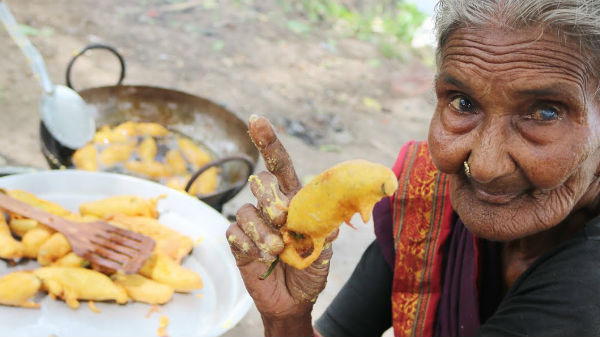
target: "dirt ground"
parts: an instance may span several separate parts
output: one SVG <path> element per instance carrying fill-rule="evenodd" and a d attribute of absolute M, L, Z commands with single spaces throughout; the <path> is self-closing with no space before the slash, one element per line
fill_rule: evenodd
<path fill-rule="evenodd" d="M 303 20 L 299 13 L 283 11 L 280 0 L 248 1 L 192 1 L 195 5 L 185 10 L 171 6 L 161 1 L 31 0 L 25 1 L 7 0 L 18 21 L 34 29 L 30 37 L 45 59 L 51 78 L 57 83 L 63 83 L 66 65 L 73 53 L 90 43 L 106 43 L 116 47 L 124 56 L 128 66 L 124 84 L 142 84 L 180 90 L 224 104 L 244 121 L 252 114 L 266 115 L 277 127 L 282 140 L 292 155 L 300 178 L 307 178 L 340 161 L 353 158 L 363 158 L 392 166 L 400 145 L 411 139 L 424 139 L 434 104 L 432 89 L 433 69 L 406 47 L 402 60 L 384 58 L 375 45 L 343 35 L 334 28 L 313 27 L 309 32 L 298 34 L 285 27 L 289 19 Z M 40 88 L 33 77 L 26 61 L 12 40 L 0 28 L 0 110 L 0 152 L 17 164 L 47 167 L 41 152 L 38 133 Z M 349 276 L 362 251 L 374 238 L 371 225 L 362 224 L 356 231 L 344 227 L 334 246 L 335 251 L 327 287 L 317 302 L 312 317 L 317 318 Z M 81 59 L 74 70 L 73 81 L 77 89 L 115 84 L 118 66 L 114 58 L 103 53 L 94 53 Z M 262 324 L 255 308 L 225 336 L 262 336 Z M 232 215 L 241 204 L 253 201 L 250 192 L 246 189 L 224 207 L 224 215 Z"/>

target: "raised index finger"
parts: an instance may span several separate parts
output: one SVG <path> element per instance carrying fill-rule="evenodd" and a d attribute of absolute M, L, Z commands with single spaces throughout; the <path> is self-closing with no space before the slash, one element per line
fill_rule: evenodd
<path fill-rule="evenodd" d="M 287 152 L 277 137 L 271 124 L 266 118 L 254 115 L 251 115 L 249 122 L 249 134 L 256 147 L 258 148 L 265 162 L 267 170 L 277 177 L 280 188 L 285 195 L 290 196 L 296 193 L 301 187 L 301 185 L 290 158 Z"/>

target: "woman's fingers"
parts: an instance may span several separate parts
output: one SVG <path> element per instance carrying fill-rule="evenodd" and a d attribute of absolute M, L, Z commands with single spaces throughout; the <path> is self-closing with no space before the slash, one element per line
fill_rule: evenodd
<path fill-rule="evenodd" d="M 237 223 L 247 237 L 249 237 L 260 252 L 260 260 L 267 262 L 272 262 L 278 254 L 280 254 L 284 246 L 283 242 L 278 230 L 266 224 L 263 218 L 261 217 L 260 212 L 257 208 L 250 204 L 246 204 L 239 209 L 236 216 Z"/>
<path fill-rule="evenodd" d="M 259 209 L 260 209 L 264 218 L 271 222 L 271 224 L 278 228 L 285 224 L 287 217 L 287 211 L 289 202 L 289 198 L 281 191 L 276 177 L 268 172 L 261 172 L 250 177 L 250 187 L 258 202 Z"/>
<path fill-rule="evenodd" d="M 265 118 L 253 115 L 249 119 L 249 134 L 252 140 L 261 153 L 268 170 L 277 177 L 281 189 L 284 194 L 288 196 L 292 196 L 301 188 L 301 184 L 298 178 L 289 155 L 277 137 L 271 123 Z"/>
<path fill-rule="evenodd" d="M 236 260 L 237 266 L 242 266 L 247 264 L 260 258 L 261 254 L 257 246 L 252 241 L 244 232 L 237 223 L 232 223 L 226 232 L 226 236 L 232 252 Z"/>

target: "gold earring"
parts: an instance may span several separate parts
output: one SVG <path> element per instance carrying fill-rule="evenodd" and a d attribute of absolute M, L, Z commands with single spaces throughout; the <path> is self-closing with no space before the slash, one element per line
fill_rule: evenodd
<path fill-rule="evenodd" d="M 471 172 L 469 164 L 468 165 L 467 161 L 464 161 L 463 163 L 464 165 L 465 173 L 467 177 L 471 177 Z"/>

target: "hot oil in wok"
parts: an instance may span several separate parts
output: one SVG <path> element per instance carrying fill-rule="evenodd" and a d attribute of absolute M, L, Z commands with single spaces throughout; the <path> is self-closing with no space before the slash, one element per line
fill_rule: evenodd
<path fill-rule="evenodd" d="M 210 152 L 184 135 L 167 129 L 157 123 L 146 123 L 126 122 L 113 127 L 105 125 L 97 131 L 93 141 L 89 144 L 75 152 L 72 159 L 76 168 L 93 171 L 99 170 L 127 174 L 153 180 L 179 190 L 184 189 L 192 174 L 204 165 L 211 161 L 213 157 Z M 189 193 L 195 195 L 209 194 L 215 191 L 219 180 L 219 173 L 216 167 L 211 167 L 199 176 L 190 189 Z"/>

